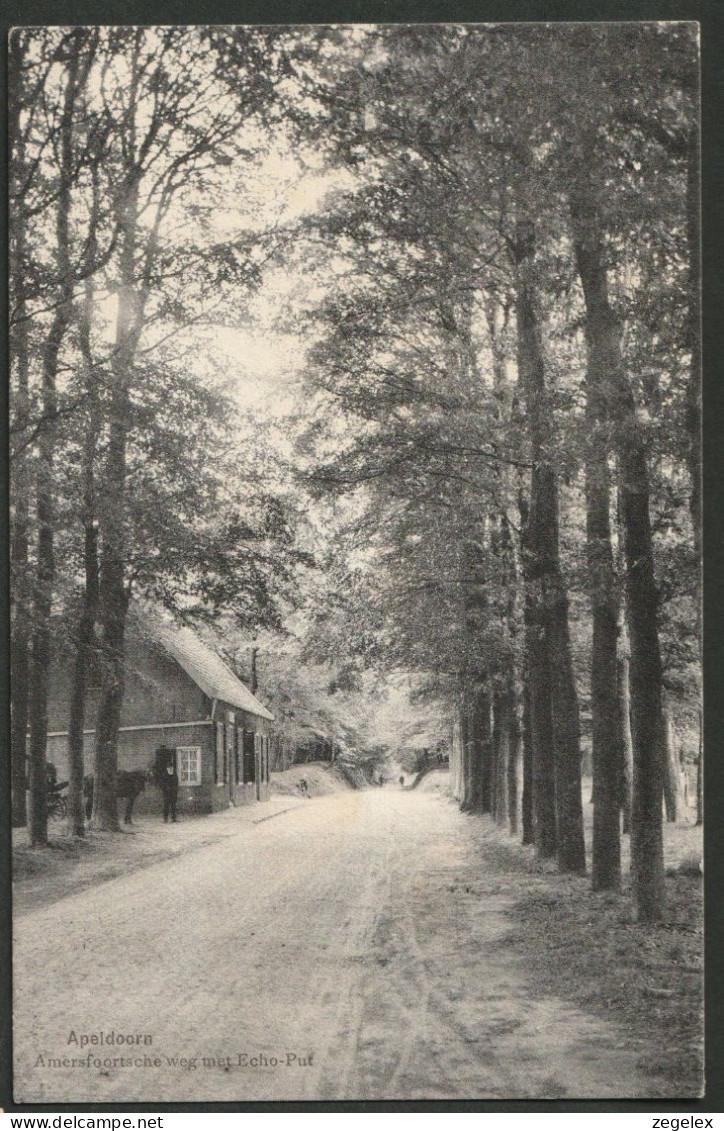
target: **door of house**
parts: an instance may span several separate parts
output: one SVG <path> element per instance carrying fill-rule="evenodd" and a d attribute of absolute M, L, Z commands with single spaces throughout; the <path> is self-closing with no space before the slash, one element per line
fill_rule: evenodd
<path fill-rule="evenodd" d="M 260 737 L 258 733 L 254 733 L 254 749 L 255 771 L 255 795 L 257 800 L 260 800 L 261 794 L 261 781 L 262 775 L 261 770 Z"/>
<path fill-rule="evenodd" d="M 260 739 L 260 765 L 261 771 L 260 775 L 262 786 L 266 791 L 269 783 L 269 740 L 267 736 L 261 734 Z"/>
<path fill-rule="evenodd" d="M 238 778 L 236 771 L 237 762 L 235 756 L 235 716 L 233 712 L 227 712 L 225 732 L 226 754 L 226 763 L 228 767 L 228 792 L 231 800 L 235 800 L 235 788 Z"/>
<path fill-rule="evenodd" d="M 244 731 L 243 736 L 243 780 L 245 784 L 250 784 L 255 783 L 256 779 L 255 735 L 253 732 Z"/>

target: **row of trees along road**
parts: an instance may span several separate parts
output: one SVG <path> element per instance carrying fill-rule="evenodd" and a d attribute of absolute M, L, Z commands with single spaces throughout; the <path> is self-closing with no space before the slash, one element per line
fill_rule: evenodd
<path fill-rule="evenodd" d="M 699 449 L 697 49 L 691 25 L 607 27 L 385 28 L 369 32 L 356 53 L 338 54 L 308 77 L 309 94 L 325 108 L 317 117 L 318 137 L 331 141 L 330 158 L 354 176 L 354 186 L 309 227 L 309 255 L 335 255 L 336 283 L 313 316 L 321 333 L 308 367 L 320 412 L 305 440 L 318 462 L 309 475 L 316 491 L 367 497 L 386 579 L 387 659 L 430 675 L 431 690 L 456 706 L 452 774 L 462 808 L 489 812 L 516 832 L 521 797 L 522 837 L 566 871 L 584 872 L 579 697 L 584 687 L 592 741 L 594 822 L 592 880 L 597 890 L 621 886 L 621 814 L 631 835 L 633 889 L 638 918 L 651 921 L 664 913 L 662 798 L 665 784 L 672 817 L 678 768 L 666 754 L 667 712 L 696 687 L 699 519 Z M 334 421 L 341 410 L 354 424 L 341 450 Z"/>
<path fill-rule="evenodd" d="M 247 297 L 282 263 L 287 281 L 280 318 L 308 350 L 306 394 L 295 418 L 300 484 L 344 516 L 329 533 L 347 546 L 354 588 L 302 657 L 334 644 L 336 667 L 352 682 L 364 666 L 409 674 L 415 688 L 451 720 L 453 786 L 463 808 L 489 814 L 568 872 L 585 871 L 581 785 L 581 728 L 590 731 L 593 766 L 593 886 L 617 889 L 621 880 L 621 830 L 630 831 L 634 898 L 642 921 L 663 915 L 662 794 L 674 818 L 678 771 L 670 737 L 695 723 L 698 694 L 699 426 L 698 69 L 691 24 L 252 29 L 37 29 L 13 33 L 11 51 L 13 763 L 15 823 L 25 821 L 25 742 L 28 725 L 32 840 L 44 843 L 48 674 L 51 653 L 66 646 L 75 663 L 70 794 L 73 830 L 81 833 L 82 737 L 87 666 L 101 669 L 93 822 L 115 828 L 112 786 L 122 696 L 125 617 L 134 591 L 200 616 L 231 609 L 243 628 L 282 627 L 282 608 L 300 600 L 293 573 L 305 556 L 295 542 L 286 505 L 233 443 L 233 408 L 217 386 L 197 380 L 188 361 L 190 326 L 244 321 Z M 306 155 L 334 188 L 316 211 L 286 225 L 232 233 L 214 222 L 245 189 L 244 175 L 274 138 Z"/>
<path fill-rule="evenodd" d="M 267 232 L 217 231 L 221 186 L 233 192 L 241 163 L 253 159 L 273 112 L 280 56 L 273 35 L 251 29 L 48 28 L 15 31 L 10 49 L 12 422 L 12 724 L 14 825 L 26 824 L 26 785 L 30 796 L 29 826 L 32 844 L 47 843 L 46 750 L 51 659 L 67 654 L 74 670 L 69 722 L 69 827 L 83 835 L 83 735 L 89 671 L 100 681 L 92 823 L 100 829 L 117 829 L 115 781 L 118 730 L 124 690 L 124 638 L 129 603 L 134 594 L 152 597 L 186 616 L 212 616 L 220 607 L 232 607 L 246 628 L 275 624 L 296 554 L 285 533 L 284 499 L 272 498 L 254 471 L 252 454 L 234 451 L 234 406 L 220 383 L 199 381 L 188 363 L 188 328 L 211 317 L 237 319 L 275 245 Z"/>

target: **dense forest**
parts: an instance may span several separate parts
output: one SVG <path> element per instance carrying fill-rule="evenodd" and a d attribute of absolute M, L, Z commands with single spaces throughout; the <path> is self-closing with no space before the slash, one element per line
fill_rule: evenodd
<path fill-rule="evenodd" d="M 113 787 L 124 686 L 124 640 L 130 602 L 148 601 L 221 640 L 228 660 L 276 715 L 277 746 L 292 752 L 318 744 L 376 764 L 404 749 L 445 749 L 454 795 L 463 809 L 487 814 L 565 872 L 585 872 L 582 776 L 593 775 L 593 889 L 621 888 L 621 836 L 630 836 L 634 909 L 642 922 L 664 915 L 663 826 L 678 817 L 686 788 L 696 791 L 701 820 L 700 629 L 700 313 L 698 40 L 694 24 L 632 24 L 20 29 L 10 44 L 11 508 L 13 823 L 29 826 L 33 844 L 47 842 L 46 754 L 50 668 L 61 657 L 74 671 L 68 730 L 70 831 L 83 836 L 83 730 L 95 726 L 93 827 L 117 829 Z M 102 686 L 97 719 L 85 719 L 90 673 Z"/>

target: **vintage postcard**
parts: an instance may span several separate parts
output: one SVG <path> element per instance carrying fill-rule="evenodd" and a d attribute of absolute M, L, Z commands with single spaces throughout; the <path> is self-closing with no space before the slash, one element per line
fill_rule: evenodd
<path fill-rule="evenodd" d="M 701 611 L 701 368 L 699 26 L 689 22 L 16 27 L 9 38 L 11 599 L 14 1103 L 97 1104 L 251 1101 L 697 1099 L 703 1091 Z"/>

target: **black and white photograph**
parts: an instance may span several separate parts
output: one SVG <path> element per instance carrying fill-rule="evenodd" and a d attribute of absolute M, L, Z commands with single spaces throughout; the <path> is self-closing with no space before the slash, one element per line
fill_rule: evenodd
<path fill-rule="evenodd" d="M 696 1100 L 704 1094 L 701 382 L 700 26 L 693 22 L 163 24 L 15 26 L 8 40 L 10 609 L 13 1102 L 24 1105 L 424 1101 Z"/>

